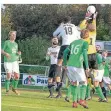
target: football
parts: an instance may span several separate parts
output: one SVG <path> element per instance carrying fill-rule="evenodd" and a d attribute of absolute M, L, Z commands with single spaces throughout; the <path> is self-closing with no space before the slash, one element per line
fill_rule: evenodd
<path fill-rule="evenodd" d="M 90 13 L 94 14 L 96 11 L 96 10 L 95 6 L 91 5 L 93 6 L 88 6 L 87 11 L 89 13 Z"/>

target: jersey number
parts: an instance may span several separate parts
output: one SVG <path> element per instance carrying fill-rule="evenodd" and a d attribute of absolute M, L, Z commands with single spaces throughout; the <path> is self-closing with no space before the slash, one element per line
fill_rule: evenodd
<path fill-rule="evenodd" d="M 72 27 L 65 27 L 64 30 L 65 28 L 66 35 L 72 35 Z"/>
<path fill-rule="evenodd" d="M 71 54 L 78 54 L 80 45 L 76 45 L 76 46 L 73 45 L 71 49 Z"/>
<path fill-rule="evenodd" d="M 92 40 L 94 39 L 90 38 L 90 44 L 88 45 L 93 45 L 92 42 Z"/>

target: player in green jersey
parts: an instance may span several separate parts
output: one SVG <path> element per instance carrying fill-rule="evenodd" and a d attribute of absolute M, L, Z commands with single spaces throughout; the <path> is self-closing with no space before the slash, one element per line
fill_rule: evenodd
<path fill-rule="evenodd" d="M 96 57 L 97 65 L 96 67 L 98 67 L 94 70 L 93 75 L 94 73 L 94 78 L 93 83 L 94 81 L 94 86 L 97 92 L 100 99 L 99 102 L 107 102 L 107 101 L 103 94 L 99 84 L 101 84 L 99 83 L 103 81 L 102 80 L 104 73 L 104 66 L 103 62 L 104 62 L 101 54 L 100 53 L 96 53 Z"/>
<path fill-rule="evenodd" d="M 4 55 L 4 66 L 6 73 L 6 79 L 5 83 L 6 91 L 7 95 L 9 93 L 9 89 L 10 83 L 11 75 L 14 74 L 14 79 L 12 87 L 12 91 L 18 95 L 19 95 L 19 92 L 17 91 L 17 87 L 19 80 L 19 71 L 18 56 L 22 55 L 21 54 L 21 51 L 18 51 L 18 45 L 15 41 L 16 37 L 16 31 L 10 31 L 9 34 L 9 40 L 6 40 L 2 51 Z"/>
<path fill-rule="evenodd" d="M 111 65 L 111 60 L 107 58 L 108 53 L 107 50 L 104 50 L 102 53 L 102 55 L 104 63 L 103 62 L 104 66 L 104 70 L 103 81 L 101 84 L 101 88 L 104 95 L 107 100 L 106 89 L 104 86 L 108 87 L 108 88 L 111 92 L 111 78 L 110 80 L 109 76 Z"/>
<path fill-rule="evenodd" d="M 80 99 L 79 104 L 83 106 L 84 108 L 88 108 L 88 107 L 85 100 L 86 91 L 86 87 L 87 83 L 86 77 L 83 66 L 83 61 L 85 61 L 86 71 L 87 73 L 89 69 L 88 63 L 87 52 L 88 47 L 88 43 L 82 39 L 78 39 L 80 40 L 76 40 L 70 44 L 68 48 L 64 51 L 63 60 L 63 64 L 65 68 L 68 72 L 68 74 L 67 74 L 69 79 L 71 83 L 71 90 L 73 98 L 73 107 L 75 107 L 76 109 L 77 105 L 77 101 L 78 87 L 78 81 L 80 85 Z M 70 53 L 68 61 L 67 62 L 67 57 L 69 53 Z M 83 37 L 85 36 L 80 36 Z"/>

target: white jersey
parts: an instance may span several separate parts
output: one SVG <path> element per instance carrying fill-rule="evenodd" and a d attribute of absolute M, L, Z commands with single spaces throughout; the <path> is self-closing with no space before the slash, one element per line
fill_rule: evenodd
<path fill-rule="evenodd" d="M 70 45 L 70 43 L 74 41 L 75 40 L 76 40 L 80 39 L 80 35 L 79 31 L 78 31 L 76 26 L 75 25 L 70 23 L 65 23 L 67 24 L 62 24 L 57 28 L 53 34 L 54 37 L 62 37 L 62 45 Z"/>
<path fill-rule="evenodd" d="M 58 59 L 58 55 L 60 48 L 60 46 L 55 46 L 57 47 L 49 47 L 47 53 L 49 56 L 50 54 L 50 60 L 51 64 L 57 64 L 57 59 L 58 61 L 57 57 Z"/>

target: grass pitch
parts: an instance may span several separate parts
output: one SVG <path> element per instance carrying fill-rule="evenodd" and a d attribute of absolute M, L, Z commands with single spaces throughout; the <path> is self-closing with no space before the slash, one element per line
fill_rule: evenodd
<path fill-rule="evenodd" d="M 89 101 L 87 101 L 89 108 L 90 109 L 85 109 L 81 106 L 79 104 L 79 107 L 75 109 L 76 108 L 72 108 L 72 102 L 68 102 L 70 103 L 64 101 L 65 94 L 64 96 L 63 94 L 63 97 L 59 99 L 53 98 L 48 98 L 46 97 L 50 94 L 46 91 L 32 91 L 20 90 L 21 95 L 19 96 L 15 95 L 11 90 L 9 95 L 5 95 L 5 91 L 6 90 L 2 89 L 1 94 L 2 99 L 1 100 L 2 104 L 1 102 L 1 111 L 111 111 L 111 98 L 107 99 L 110 101 L 107 103 L 103 103 L 103 102 L 101 103 L 97 102 L 98 97 L 93 97 L 93 99 Z M 55 95 L 56 97 L 56 94 Z"/>

